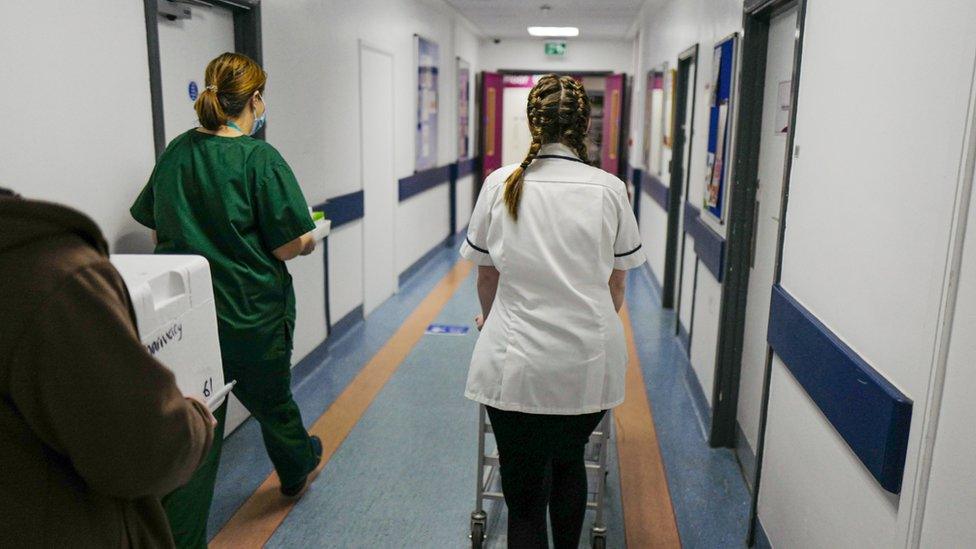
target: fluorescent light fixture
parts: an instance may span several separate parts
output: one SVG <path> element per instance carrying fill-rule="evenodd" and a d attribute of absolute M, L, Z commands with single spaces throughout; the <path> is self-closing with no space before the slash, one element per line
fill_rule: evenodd
<path fill-rule="evenodd" d="M 576 27 L 542 27 L 535 26 L 527 28 L 529 34 L 538 37 L 575 37 L 579 35 L 579 29 Z"/>

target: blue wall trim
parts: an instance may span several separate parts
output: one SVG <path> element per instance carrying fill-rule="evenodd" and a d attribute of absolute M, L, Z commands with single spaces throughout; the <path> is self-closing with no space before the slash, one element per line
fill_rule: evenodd
<path fill-rule="evenodd" d="M 400 202 L 407 200 L 409 198 L 439 185 L 450 181 L 455 164 L 452 163 L 422 171 L 401 179 L 398 181 L 399 197 Z"/>
<path fill-rule="evenodd" d="M 748 489 L 752 492 L 753 486 L 754 475 L 756 464 L 756 456 L 748 440 L 741 427 L 740 423 L 735 421 L 736 439 L 735 451 L 740 470 Z"/>
<path fill-rule="evenodd" d="M 634 187 L 634 195 L 632 198 L 635 217 L 638 223 L 640 222 L 640 200 L 643 176 L 643 170 L 639 168 L 635 168 L 630 166 L 628 170 L 628 178 Z"/>
<path fill-rule="evenodd" d="M 689 202 L 685 202 L 684 209 L 684 231 L 694 238 L 694 250 L 704 264 L 720 283 L 723 278 L 725 243 L 725 239 L 702 220 L 700 210 Z"/>
<path fill-rule="evenodd" d="M 341 336 L 347 332 L 360 321 L 364 320 L 364 312 L 363 305 L 360 304 L 337 321 L 332 327 L 329 337 L 334 338 Z"/>
<path fill-rule="evenodd" d="M 475 172 L 477 158 L 470 158 L 468 159 L 459 160 L 457 164 L 457 177 L 460 178 L 464 177 Z"/>
<path fill-rule="evenodd" d="M 708 435 L 711 431 L 711 422 L 712 414 L 709 404 L 697 375 L 687 357 L 678 358 L 684 366 L 684 379 L 687 390 L 697 413 L 702 432 L 701 434 L 704 440 L 708 441 Z"/>
<path fill-rule="evenodd" d="M 677 321 L 677 325 L 678 331 L 677 336 L 681 345 L 685 352 L 686 356 L 690 356 L 690 334 L 686 328 L 678 318 Z"/>
<path fill-rule="evenodd" d="M 768 328 L 768 340 L 773 349 L 857 456 L 886 491 L 900 493 L 907 448 L 913 402 L 895 387 L 777 284 L 773 287 Z"/>
<path fill-rule="evenodd" d="M 331 229 L 333 230 L 346 224 L 362 218 L 364 214 L 364 194 L 362 190 L 330 198 L 320 204 L 313 206 L 313 210 L 325 212 L 327 218 L 331 220 Z"/>
<path fill-rule="evenodd" d="M 669 192 L 669 188 L 655 175 L 644 172 L 643 174 L 641 187 L 660 207 L 666 211 L 668 210 Z"/>

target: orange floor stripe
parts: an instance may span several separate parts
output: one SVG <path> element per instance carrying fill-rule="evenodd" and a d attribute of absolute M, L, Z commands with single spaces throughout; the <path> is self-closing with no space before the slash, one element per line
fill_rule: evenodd
<path fill-rule="evenodd" d="M 317 475 L 351 431 L 377 395 L 423 335 L 427 326 L 433 321 L 471 271 L 472 263 L 462 260 L 446 275 L 411 314 L 393 336 L 365 366 L 322 416 L 313 425 L 310 432 L 321 437 L 323 444 L 323 459 Z M 276 474 L 272 473 L 232 517 L 210 544 L 210 548 L 245 548 L 262 547 L 284 520 L 296 502 L 282 497 L 279 492 L 279 484 Z"/>
<path fill-rule="evenodd" d="M 635 344 L 628 311 L 624 306 L 621 313 L 627 339 L 629 358 L 626 376 L 625 402 L 614 411 L 619 469 L 627 547 L 631 549 L 642 548 L 680 548 L 681 545 L 658 442 Z"/>

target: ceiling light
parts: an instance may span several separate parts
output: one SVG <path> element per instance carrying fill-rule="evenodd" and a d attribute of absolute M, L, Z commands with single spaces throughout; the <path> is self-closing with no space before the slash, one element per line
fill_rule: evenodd
<path fill-rule="evenodd" d="M 528 27 L 527 30 L 530 35 L 540 37 L 575 37 L 579 35 L 579 29 L 576 27 Z"/>

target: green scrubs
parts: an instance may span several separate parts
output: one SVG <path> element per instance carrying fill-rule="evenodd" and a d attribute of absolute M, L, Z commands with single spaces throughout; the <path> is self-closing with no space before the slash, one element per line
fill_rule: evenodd
<path fill-rule="evenodd" d="M 290 359 L 295 318 L 295 298 L 291 278 L 284 263 L 273 256 L 272 251 L 315 228 L 294 174 L 279 153 L 268 143 L 248 137 L 222 137 L 203 133 L 193 129 L 174 139 L 160 158 L 149 181 L 130 210 L 135 220 L 157 232 L 156 254 L 199 254 L 209 261 L 213 283 L 225 380 L 238 380 L 233 392 L 260 423 L 265 445 L 283 486 L 300 481 L 318 462 L 290 389 Z M 180 547 L 201 547 L 206 545 L 206 526 L 221 446 L 217 445 L 190 484 L 167 498 L 170 519 Z"/>

